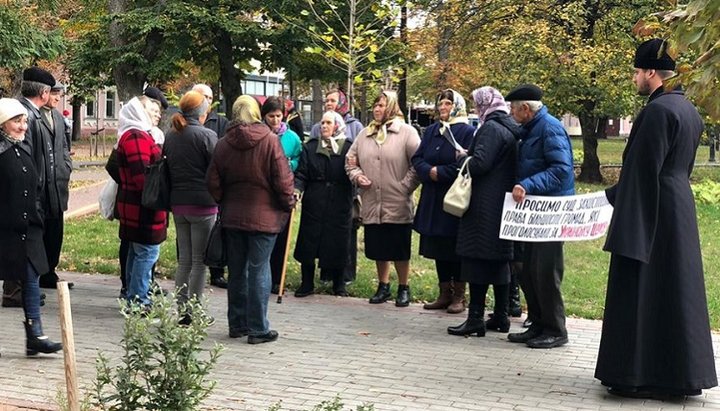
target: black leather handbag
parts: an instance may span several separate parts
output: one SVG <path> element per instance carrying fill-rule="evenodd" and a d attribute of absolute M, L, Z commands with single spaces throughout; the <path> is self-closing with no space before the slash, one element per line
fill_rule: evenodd
<path fill-rule="evenodd" d="M 170 210 L 170 179 L 167 161 L 164 156 L 154 163 L 146 167 L 145 174 L 145 181 L 142 194 L 141 201 L 142 206 L 148 208 L 156 210 Z"/>
<path fill-rule="evenodd" d="M 220 216 L 218 216 L 208 238 L 203 263 L 209 267 L 220 268 L 227 266 L 227 256 L 225 246 L 225 242 L 223 236 Z"/>

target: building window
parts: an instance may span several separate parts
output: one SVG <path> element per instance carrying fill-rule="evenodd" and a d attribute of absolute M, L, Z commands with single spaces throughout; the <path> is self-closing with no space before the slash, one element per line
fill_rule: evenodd
<path fill-rule="evenodd" d="M 115 93 L 111 91 L 106 91 L 105 112 L 105 118 L 115 118 Z"/>
<path fill-rule="evenodd" d="M 86 111 L 86 117 L 95 117 L 95 101 L 93 100 L 88 100 L 85 105 Z"/>
<path fill-rule="evenodd" d="M 251 95 L 265 95 L 264 84 L 264 82 L 248 80 L 247 82 L 246 80 L 246 86 L 245 93 Z"/>

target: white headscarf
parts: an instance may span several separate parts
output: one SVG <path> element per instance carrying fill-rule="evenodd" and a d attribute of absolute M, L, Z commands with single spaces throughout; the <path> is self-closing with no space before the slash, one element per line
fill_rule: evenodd
<path fill-rule="evenodd" d="M 126 131 L 133 129 L 149 132 L 153 127 L 152 121 L 146 112 L 142 102 L 135 96 L 122 107 L 119 114 L 118 129 L 118 140 Z"/>
<path fill-rule="evenodd" d="M 329 139 L 324 139 L 321 134 L 321 142 L 329 141 L 331 150 L 334 154 L 338 154 L 340 149 L 340 144 L 339 146 L 338 141 L 346 139 L 345 131 L 346 127 L 346 123 L 341 115 L 335 111 L 329 111 L 325 113 L 324 112 L 323 117 L 328 116 L 332 116 L 334 120 L 335 128 L 332 135 Z"/>

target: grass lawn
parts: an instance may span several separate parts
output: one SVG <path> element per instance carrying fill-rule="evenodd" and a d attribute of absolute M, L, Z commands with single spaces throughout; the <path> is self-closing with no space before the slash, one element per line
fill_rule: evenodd
<path fill-rule="evenodd" d="M 563 290 L 568 315 L 596 319 L 602 317 L 609 259 L 609 254 L 602 251 L 604 239 L 594 241 L 568 242 L 565 246 L 565 275 Z M 63 252 L 60 269 L 91 273 L 118 274 L 119 270 L 117 258 L 118 244 L 118 223 L 107 221 L 95 215 L 66 222 Z M 717 228 L 720 224 L 720 205 L 698 204 L 698 216 L 704 263 L 709 309 L 713 329 L 720 330 L 720 239 L 717 235 Z M 419 236 L 413 233 L 413 258 L 411 262 L 411 286 L 413 297 L 416 301 L 430 300 L 435 298 L 437 290 L 434 262 L 418 256 Z M 367 298 L 374 292 L 377 285 L 374 262 L 364 259 L 362 233 L 360 229 L 358 272 L 358 279 L 348 287 L 352 296 Z M 176 268 L 174 224 L 170 223 L 167 241 L 162 244 L 158 269 L 161 276 L 172 277 Z M 600 158 L 603 163 L 619 162 L 624 144 L 622 140 L 600 141 Z M 287 288 L 294 290 L 300 283 L 300 265 L 290 257 L 288 268 Z M 720 168 L 696 168 L 692 181 L 708 179 L 720 182 Z M 603 190 L 604 186 L 577 184 L 576 188 L 579 193 Z M 610 185 L 617 177 L 617 173 L 603 170 Z M 292 249 L 300 213 L 296 213 L 294 225 Z M 322 285 L 315 281 L 321 291 L 329 291 L 330 284 Z M 397 288 L 397 279 L 393 273 L 393 292 Z M 704 152 L 707 160 L 707 147 L 700 147 Z"/>

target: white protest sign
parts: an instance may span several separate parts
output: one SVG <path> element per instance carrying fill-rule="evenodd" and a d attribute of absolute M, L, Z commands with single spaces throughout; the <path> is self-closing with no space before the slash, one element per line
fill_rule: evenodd
<path fill-rule="evenodd" d="M 604 191 L 588 194 L 556 197 L 527 195 L 521 203 L 514 202 L 511 193 L 506 193 L 504 202 L 500 232 L 500 239 L 529 242 L 570 241 L 592 240 L 603 236 L 606 232 L 612 216 L 613 208 L 609 203 Z"/>

